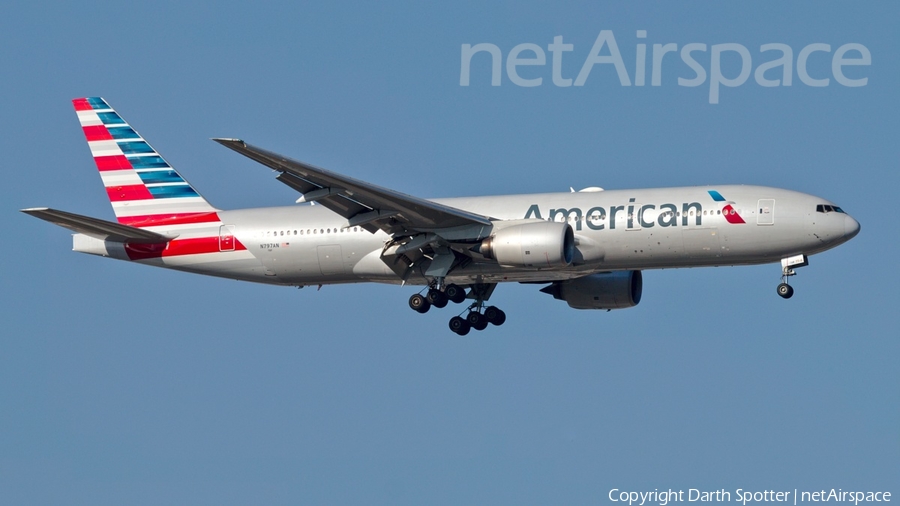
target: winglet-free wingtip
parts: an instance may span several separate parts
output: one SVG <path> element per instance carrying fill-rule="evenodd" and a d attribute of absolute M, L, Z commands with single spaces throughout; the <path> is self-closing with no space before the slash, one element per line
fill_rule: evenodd
<path fill-rule="evenodd" d="M 243 140 L 235 138 L 212 138 L 211 140 L 223 145 L 227 146 L 235 144 L 246 145 L 246 144 Z"/>

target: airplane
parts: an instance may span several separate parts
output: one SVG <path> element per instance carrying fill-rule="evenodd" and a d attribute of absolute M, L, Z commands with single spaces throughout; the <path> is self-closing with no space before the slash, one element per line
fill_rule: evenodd
<path fill-rule="evenodd" d="M 546 285 L 539 290 L 567 303 L 571 308 L 608 310 L 635 307 L 641 300 L 643 284 L 642 270 L 652 269 L 782 263 L 781 279 L 776 293 L 787 300 L 794 292 L 788 281 L 797 268 L 808 265 L 808 257 L 840 245 L 857 235 L 861 225 L 840 207 L 820 197 L 784 189 L 748 185 L 612 190 L 595 187 L 558 193 L 422 199 L 298 161 L 236 139 L 216 138 L 212 140 L 278 172 L 276 179 L 302 194 L 293 206 L 221 211 L 210 204 L 101 97 L 73 99 L 73 104 L 116 217 L 115 222 L 48 208 L 29 208 L 21 211 L 73 231 L 73 250 L 148 265 L 239 280 L 298 287 L 344 283 L 373 282 L 422 287 L 409 298 L 409 307 L 420 313 L 469 300 L 469 305 L 449 321 L 450 330 L 460 335 L 506 322 L 505 311 L 486 305 L 498 283 L 511 282 Z"/>

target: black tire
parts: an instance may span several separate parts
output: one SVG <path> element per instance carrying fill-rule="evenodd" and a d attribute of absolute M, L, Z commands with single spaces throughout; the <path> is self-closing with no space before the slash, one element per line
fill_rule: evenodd
<path fill-rule="evenodd" d="M 466 298 L 466 293 L 465 289 L 455 284 L 450 284 L 446 286 L 446 287 L 444 292 L 447 296 L 449 300 L 457 304 L 463 302 Z"/>
<path fill-rule="evenodd" d="M 473 311 L 469 313 L 466 319 L 473 329 L 480 331 L 485 329 L 488 325 L 488 321 L 483 314 Z"/>
<path fill-rule="evenodd" d="M 502 325 L 506 320 L 506 316 L 504 312 L 495 306 L 490 306 L 484 310 L 484 315 L 488 322 L 496 326 Z"/>
<path fill-rule="evenodd" d="M 420 294 L 415 294 L 410 297 L 409 302 L 410 308 L 420 313 L 424 314 L 430 309 L 431 305 L 427 299 Z"/>
<path fill-rule="evenodd" d="M 445 293 L 439 290 L 435 289 L 429 289 L 427 297 L 428 301 L 433 305 L 438 308 L 442 308 L 446 306 L 449 302 L 448 297 Z"/>
<path fill-rule="evenodd" d="M 785 283 L 778 284 L 777 291 L 778 295 L 785 299 L 791 298 L 794 292 L 793 288 L 789 285 Z"/>
<path fill-rule="evenodd" d="M 450 319 L 449 326 L 450 330 L 457 334 L 461 336 L 468 334 L 470 329 L 470 325 L 468 321 L 458 316 L 456 316 Z"/>

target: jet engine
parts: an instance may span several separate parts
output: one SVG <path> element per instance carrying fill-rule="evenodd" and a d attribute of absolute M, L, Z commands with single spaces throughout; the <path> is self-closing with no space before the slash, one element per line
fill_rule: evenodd
<path fill-rule="evenodd" d="M 642 271 L 619 271 L 593 274 L 579 278 L 555 282 L 540 291 L 552 295 L 556 299 L 566 301 L 570 307 L 578 309 L 621 309 L 635 306 L 640 302 L 642 293 Z"/>
<path fill-rule="evenodd" d="M 539 221 L 509 226 L 496 231 L 493 235 L 483 240 L 475 250 L 487 258 L 497 260 L 498 264 L 523 267 L 552 268 L 565 267 L 571 265 L 575 251 L 575 242 L 573 230 L 567 223 Z"/>

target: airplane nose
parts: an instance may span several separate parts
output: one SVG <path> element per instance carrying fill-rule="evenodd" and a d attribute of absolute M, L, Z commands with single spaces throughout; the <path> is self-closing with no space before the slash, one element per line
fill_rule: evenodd
<path fill-rule="evenodd" d="M 845 238 L 849 240 L 854 237 L 859 233 L 860 229 L 860 225 L 855 219 L 848 215 L 845 215 L 844 226 L 844 232 Z"/>

